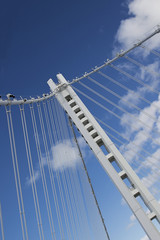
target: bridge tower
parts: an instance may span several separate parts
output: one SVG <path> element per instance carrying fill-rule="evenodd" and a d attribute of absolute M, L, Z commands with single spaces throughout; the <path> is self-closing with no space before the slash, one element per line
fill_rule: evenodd
<path fill-rule="evenodd" d="M 56 93 L 56 97 L 59 102 L 65 110 L 84 138 L 100 163 L 104 169 L 118 189 L 128 204 L 137 219 L 150 239 L 152 240 L 156 240 L 160 239 L 160 233 L 156 227 L 151 220 L 156 219 L 160 224 L 160 206 L 159 204 L 152 195 L 142 183 L 139 178 L 119 151 L 114 144 L 101 127 L 86 107 L 66 80 L 61 74 L 58 74 L 57 77 L 60 85 L 56 85 L 51 78 L 48 83 L 52 92 Z M 139 196 L 149 210 L 149 213 L 144 210 L 142 205 L 138 201 Z M 129 181 L 130 187 L 126 184 L 125 180 Z M 120 170 L 119 172 L 115 166 L 116 164 Z"/>

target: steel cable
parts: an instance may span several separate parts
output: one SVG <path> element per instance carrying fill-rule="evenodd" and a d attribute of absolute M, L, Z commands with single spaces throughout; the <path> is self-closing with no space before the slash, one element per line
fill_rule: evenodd
<path fill-rule="evenodd" d="M 138 66 L 143 69 L 144 69 L 153 75 L 158 76 L 160 75 L 156 72 L 150 69 L 148 69 L 150 68 L 142 64 L 130 57 L 126 55 L 127 56 L 123 56 L 124 58 Z M 159 92 L 155 90 L 153 91 L 156 91 L 159 95 Z"/>
<path fill-rule="evenodd" d="M 66 179 L 64 166 L 61 166 L 61 175 L 64 188 L 64 192 L 66 197 L 66 204 L 68 209 L 71 226 L 73 238 L 76 239 L 76 236 L 74 223 L 72 209 L 70 205 L 69 195 L 67 187 L 68 183 L 66 185 Z M 63 137 L 63 131 L 61 131 L 62 127 L 61 128 L 60 124 L 63 125 L 63 121 L 62 123 L 59 114 L 58 104 L 54 102 L 53 103 L 53 98 L 52 100 L 52 110 L 54 107 L 55 113 L 54 111 L 55 119 L 56 119 L 55 124 L 57 131 L 58 134 L 57 135 L 59 139 L 60 143 L 63 143 L 63 139 L 65 141 Z M 62 157 L 65 156 L 64 150 L 62 148 L 62 152 L 60 154 L 60 158 L 64 158 Z"/>
<path fill-rule="evenodd" d="M 121 117 L 117 114 L 110 110 L 106 107 L 100 103 L 98 102 L 94 99 L 90 97 L 89 96 L 78 89 L 74 87 L 73 87 L 75 90 L 87 98 L 91 101 L 94 102 L 94 103 L 102 108 L 113 115 L 119 119 L 121 119 Z M 143 132 L 142 134 L 148 138 L 149 138 L 156 144 L 160 146 L 160 143 L 158 142 L 154 139 L 150 135 Z M 136 130 L 136 127 L 132 126 L 134 127 L 132 128 Z"/>
<path fill-rule="evenodd" d="M 24 240 L 26 239 L 28 240 L 28 233 L 26 223 L 25 215 L 24 211 L 24 207 L 22 193 L 20 177 L 18 164 L 17 153 L 16 149 L 14 133 L 12 119 L 11 111 L 11 107 L 10 105 L 8 110 L 7 107 L 5 107 L 6 109 L 7 120 L 9 133 L 10 144 L 12 157 L 12 161 L 13 165 L 14 173 L 16 187 L 17 195 L 19 210 L 20 217 L 21 223 L 22 232 L 22 236 Z"/>
<path fill-rule="evenodd" d="M 152 132 L 156 132 L 157 134 L 157 131 L 155 131 L 147 124 L 141 120 L 139 119 L 135 116 L 129 112 L 127 111 L 123 108 L 119 106 L 112 101 L 108 99 L 94 90 L 83 83 L 78 83 L 80 84 L 85 88 L 92 92 L 93 93 L 98 96 L 102 99 L 109 103 L 113 106 L 125 113 L 136 120 L 142 124 L 142 126 L 144 126 L 148 128 L 150 130 L 152 130 Z"/>
<path fill-rule="evenodd" d="M 85 238 L 90 239 L 91 239 L 91 237 L 89 233 L 89 225 L 90 225 L 85 208 L 85 202 L 83 201 L 82 194 L 83 196 L 82 190 L 80 186 L 80 180 L 78 175 L 78 171 L 76 167 L 74 168 L 75 169 L 71 168 L 71 174 L 68 175 L 68 177 L 70 181 L 72 184 L 72 190 L 74 187 L 74 192 L 77 193 L 76 196 L 77 200 L 75 201 L 78 202 L 79 201 L 81 205 L 80 212 L 81 214 L 83 211 L 83 216 L 81 216 L 81 222 L 82 226 L 81 229 L 84 229 L 84 225 L 83 227 L 84 223 L 86 227 L 87 227 L 85 233 Z M 69 133 L 70 127 L 69 129 L 69 124 L 67 127 L 67 123 L 65 119 L 62 129 L 63 129 L 62 134 L 64 139 L 70 139 Z M 61 120 L 66 118 L 65 117 L 64 112 L 60 106 L 61 105 L 59 105 Z M 77 208 L 79 209 L 79 205 Z M 80 202 L 79 200 L 80 198 Z"/>
<path fill-rule="evenodd" d="M 66 227 L 66 232 L 69 239 L 69 240 L 71 239 L 71 235 L 70 231 L 68 218 L 67 216 L 67 212 L 65 204 L 64 197 L 62 189 L 62 185 L 59 173 L 58 171 L 55 171 L 57 181 L 58 185 L 59 192 L 60 194 L 60 198 L 62 206 L 62 207 L 64 218 L 65 223 Z M 56 120 L 53 115 L 54 110 L 52 109 L 52 105 L 50 101 L 46 102 L 48 103 L 49 113 L 51 121 L 52 125 L 51 123 L 52 129 L 53 138 L 55 141 L 55 145 L 59 143 L 59 140 L 57 136 L 55 123 Z"/>
<path fill-rule="evenodd" d="M 57 218 L 58 220 L 58 224 L 60 232 L 61 240 L 65 239 L 64 235 L 64 231 L 61 217 L 59 206 L 57 194 L 54 178 L 54 177 L 51 164 L 51 158 L 49 162 L 48 161 L 48 166 L 50 178 L 51 186 L 52 190 L 52 194 L 53 196 L 56 209 Z M 49 119 L 48 112 L 45 100 L 43 103 L 43 105 L 45 117 L 47 128 L 50 144 L 51 149 L 54 145 L 53 140 L 51 133 L 51 128 Z"/>
<path fill-rule="evenodd" d="M 120 86 L 120 87 L 128 92 L 132 92 L 133 94 L 133 90 L 131 90 L 127 87 L 124 85 L 120 83 L 116 80 L 112 78 L 106 74 L 99 71 L 98 73 L 108 80 L 112 82 L 118 86 Z M 152 102 L 145 98 L 134 92 L 137 97 L 143 101 L 148 104 L 151 104 Z M 153 104 L 153 105 L 157 110 L 157 105 Z"/>
<path fill-rule="evenodd" d="M 126 76 L 136 82 L 140 84 L 140 85 L 145 87 L 150 90 L 150 91 L 159 95 L 160 92 L 155 89 L 148 84 L 147 84 L 133 76 L 125 71 L 116 66 L 112 64 L 108 65 L 122 74 Z"/>
<path fill-rule="evenodd" d="M 49 153 L 47 141 L 46 136 L 44 125 L 43 117 L 42 114 L 41 107 L 40 103 L 37 103 L 38 114 L 40 122 L 41 129 L 43 141 L 44 146 L 45 150 L 46 160 L 47 158 L 47 165 L 49 162 Z M 55 229 L 53 219 L 51 207 L 48 191 L 46 188 L 47 199 L 48 203 L 49 219 L 51 231 L 52 239 L 56 239 Z M 47 182 L 46 185 L 46 186 L 47 188 Z"/>
<path fill-rule="evenodd" d="M 25 144 L 27 158 L 28 164 L 31 183 L 33 197 L 35 209 L 37 222 L 39 234 L 40 240 L 42 239 L 43 235 L 43 228 L 42 224 L 40 208 L 39 203 L 38 197 L 37 190 L 34 173 L 32 157 L 31 152 L 29 139 L 27 126 L 25 114 L 24 110 L 24 106 L 23 105 L 21 106 L 20 104 L 19 109 L 20 107 L 20 111 L 22 126 L 23 132 Z"/>
<path fill-rule="evenodd" d="M 101 84 L 94 79 L 90 77 L 88 77 L 88 79 L 105 90 L 110 93 L 114 96 L 115 96 L 124 102 L 127 103 L 127 106 L 130 106 L 134 108 L 139 111 L 143 111 L 142 113 L 147 116 L 151 118 L 152 120 L 160 122 L 160 120 L 157 120 L 156 118 L 144 111 L 142 110 L 144 109 L 140 108 L 134 104 L 133 104 L 126 100 L 121 96 L 115 92 Z"/>
<path fill-rule="evenodd" d="M 95 118 L 95 119 L 99 120 L 97 121 L 101 123 L 108 128 L 114 132 L 127 141 L 130 142 L 131 140 L 126 137 L 125 137 L 117 131 L 107 124 L 103 122 L 103 121 L 96 117 Z M 159 158 L 157 158 L 153 156 L 152 155 L 152 154 L 145 149 L 143 148 L 141 148 L 142 151 L 157 161 L 159 161 Z M 137 144 L 133 143 L 132 143 L 135 147 L 139 147 Z M 154 166 L 157 168 L 159 168 L 159 166 L 157 165 Z M 153 165 L 155 164 L 153 163 L 152 163 Z"/>
<path fill-rule="evenodd" d="M 0 218 L 1 228 L 2 240 L 5 240 L 4 233 L 3 222 L 2 213 L 1 202 L 0 205 Z"/>
<path fill-rule="evenodd" d="M 152 53 L 153 54 L 159 57 L 160 57 L 160 53 L 156 52 L 158 51 L 153 50 L 150 48 L 144 45 L 140 45 L 140 47 L 145 49 Z"/>
<path fill-rule="evenodd" d="M 75 215 L 73 210 L 73 206 L 76 206 L 74 205 L 72 197 L 73 193 L 71 189 L 71 182 L 69 176 L 69 169 L 64 169 L 64 167 L 63 166 L 63 170 L 62 174 L 66 180 L 67 188 L 68 186 L 68 194 L 69 202 L 73 203 L 73 205 L 70 205 L 70 210 L 73 224 L 74 228 L 74 232 L 77 232 L 76 237 L 77 235 L 77 239 L 79 239 L 78 232 L 79 225 L 78 227 L 76 226 L 77 220 L 76 216 Z M 62 142 L 69 141 L 69 139 L 66 133 L 67 131 L 66 119 L 65 118 L 63 114 L 62 116 L 62 109 L 58 103 L 57 100 L 55 103 L 57 112 L 58 120 L 60 124 L 59 125 L 59 129 L 61 133 L 62 141 Z M 70 154 L 71 156 L 70 152 L 67 152 L 67 153 L 71 158 Z"/>

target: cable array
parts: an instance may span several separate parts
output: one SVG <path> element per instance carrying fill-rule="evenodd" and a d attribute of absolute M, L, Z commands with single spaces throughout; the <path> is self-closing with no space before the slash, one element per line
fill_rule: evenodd
<path fill-rule="evenodd" d="M 36 217 L 39 234 L 39 238 L 44 240 L 44 235 L 42 221 L 40 208 L 39 203 L 35 178 L 35 174 L 34 172 L 32 156 L 31 151 L 29 139 L 27 126 L 25 114 L 24 107 L 23 105 L 21 106 L 20 107 L 20 112 L 22 125 L 24 138 L 26 151 L 28 166 L 29 170 L 29 174 L 31 181 L 30 180 L 31 184 L 33 197 L 35 210 L 36 214 Z"/>
<path fill-rule="evenodd" d="M 42 240 L 49 238 L 54 240 L 58 239 L 65 240 L 70 240 L 91 239 L 96 240 L 98 236 L 103 236 L 102 239 L 106 239 L 104 230 L 96 208 L 97 208 L 88 181 L 84 167 L 80 159 L 79 153 L 71 132 L 68 120 L 63 110 L 55 99 L 51 98 L 39 103 L 32 103 L 28 105 L 19 105 L 16 111 L 13 111 L 13 118 L 11 114 L 11 106 L 6 107 L 6 113 L 8 121 L 8 128 L 10 139 L 12 158 L 15 175 L 15 179 L 20 217 L 22 236 L 22 240 L 28 240 L 32 233 L 29 217 L 36 222 L 34 229 L 34 238 Z M 23 157 L 22 161 L 26 162 L 28 177 L 26 178 L 27 190 L 24 189 L 24 182 L 19 178 L 22 173 L 19 169 L 17 151 L 23 152 Z M 22 192 L 26 197 L 26 193 L 31 187 L 31 197 L 28 192 L 29 204 L 27 200 L 23 201 Z M 24 207 L 28 210 L 28 208 L 34 208 L 29 213 L 25 214 Z M 19 135 L 22 141 L 17 146 L 16 140 Z M 75 161 L 70 166 L 70 162 Z M 16 131 L 18 125 L 18 132 Z M 33 200 L 33 207 L 31 203 Z M 12 109 L 16 107 L 12 106 Z M 16 119 L 16 125 L 14 125 Z"/>
<path fill-rule="evenodd" d="M 22 190 L 20 176 L 18 161 L 17 154 L 15 139 L 13 125 L 11 110 L 11 106 L 9 106 L 9 108 L 6 107 L 7 122 L 8 126 L 9 135 L 11 151 L 13 167 L 15 180 L 17 196 L 18 202 L 20 219 L 21 223 L 22 234 L 23 240 L 28 240 L 28 233 L 26 221 L 24 206 L 23 198 L 22 194 Z"/>

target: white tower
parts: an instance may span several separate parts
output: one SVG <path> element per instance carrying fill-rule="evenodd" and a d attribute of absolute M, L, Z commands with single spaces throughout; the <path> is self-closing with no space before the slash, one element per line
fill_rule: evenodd
<path fill-rule="evenodd" d="M 151 220 L 156 219 L 160 224 L 160 204 L 156 201 L 152 195 L 142 183 L 139 178 L 107 135 L 80 99 L 72 88 L 61 74 L 58 74 L 57 77 L 59 81 L 58 87 L 51 79 L 48 81 L 51 91 L 56 92 L 57 90 L 56 97 L 57 99 L 68 114 L 94 153 L 96 157 L 120 192 L 128 204 L 134 214 L 140 223 L 146 233 L 151 240 L 156 240 L 160 239 L 160 233 Z M 137 200 L 139 196 L 150 211 L 149 213 L 146 213 L 143 208 Z M 112 165 L 113 161 L 120 168 L 120 172 L 117 172 L 116 168 Z M 129 181 L 132 187 L 128 187 L 124 180 L 126 179 Z M 108 153 L 106 156 L 106 152 L 107 150 Z M 104 152 L 104 147 L 106 149 Z"/>

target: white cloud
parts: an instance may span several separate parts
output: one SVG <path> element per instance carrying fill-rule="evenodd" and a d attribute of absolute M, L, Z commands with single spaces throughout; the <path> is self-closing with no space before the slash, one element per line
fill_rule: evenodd
<path fill-rule="evenodd" d="M 159 62 L 155 61 L 156 62 L 146 65 L 146 69 L 148 69 L 151 71 L 149 72 L 145 71 L 144 69 L 140 69 L 138 72 L 137 69 L 134 71 L 134 75 L 139 81 L 139 79 L 150 86 L 152 86 L 153 89 L 156 89 L 159 84 L 159 78 L 158 74 L 157 76 L 151 73 L 153 72 L 158 73 L 160 69 L 160 65 Z M 141 102 L 140 97 L 145 97 L 146 94 L 150 92 L 150 90 L 147 86 L 143 86 L 141 85 L 137 87 L 136 91 L 130 90 L 125 94 L 119 102 L 120 105 L 125 106 L 129 108 L 133 108 L 133 105 L 137 105 Z M 124 68 L 123 65 L 125 64 L 123 64 L 119 67 L 123 69 Z M 130 69 L 127 70 L 131 70 L 131 67 Z"/>
<path fill-rule="evenodd" d="M 128 93 L 122 97 L 122 98 L 119 102 L 120 105 L 123 105 L 128 107 L 129 108 L 133 108 L 133 106 L 128 104 L 128 102 L 135 105 L 139 103 L 140 99 L 139 98 L 140 94 L 139 91 L 136 92 L 132 90 L 128 91 Z"/>
<path fill-rule="evenodd" d="M 126 137 L 131 140 L 128 144 L 121 146 L 121 150 L 126 158 L 131 162 L 136 159 L 137 153 L 139 153 L 144 145 L 148 143 L 151 143 L 153 140 L 148 137 L 150 136 L 152 137 L 154 131 L 156 131 L 156 120 L 159 119 L 159 109 L 156 109 L 154 105 L 156 104 L 160 104 L 160 100 L 159 99 L 156 101 L 152 102 L 152 103 L 149 107 L 145 107 L 144 109 L 137 114 L 134 114 L 137 120 L 135 126 L 135 119 L 126 113 L 122 116 L 121 120 L 121 124 L 124 128 L 125 130 L 123 134 Z M 156 155 L 158 160 L 158 153 L 156 148 L 152 156 L 148 157 L 146 161 L 144 162 L 145 166 L 147 166 L 153 169 L 153 165 L 148 163 L 150 162 L 153 163 L 153 159 L 155 159 Z M 155 118 L 155 120 L 153 120 L 148 116 L 144 115 L 144 112 Z M 142 122 L 138 122 L 139 119 Z M 131 150 L 134 149 L 134 152 Z"/>
<path fill-rule="evenodd" d="M 116 38 L 121 45 L 127 48 L 129 44 L 131 44 L 139 39 L 142 39 L 142 36 L 147 33 L 147 32 L 152 30 L 153 32 L 153 27 L 160 23 L 160 16 L 159 12 L 160 6 L 160 1 L 158 0 L 132 0 L 131 2 L 130 0 L 128 7 L 129 11 L 128 12 L 129 18 L 126 19 L 121 21 L 120 26 L 117 33 Z M 159 44 L 159 40 L 160 38 L 157 36 L 153 38 L 152 39 L 150 47 L 157 47 Z"/>
<path fill-rule="evenodd" d="M 64 141 L 59 143 L 52 147 L 52 157 L 53 155 L 52 165 L 54 170 L 62 170 L 66 168 L 75 168 L 78 163 L 79 163 L 80 159 L 79 153 L 77 147 L 71 144 L 71 141 L 67 140 Z"/>
<path fill-rule="evenodd" d="M 141 179 L 143 184 L 148 188 L 149 188 L 158 181 L 159 177 L 156 173 L 157 172 L 152 172 L 150 173 Z"/>
<path fill-rule="evenodd" d="M 54 169 L 52 170 L 59 171 L 57 170 L 61 171 L 65 170 L 67 168 L 72 168 L 74 169 L 79 164 L 81 160 L 80 159 L 79 152 L 77 146 L 69 139 L 65 140 L 64 140 L 58 143 L 53 146 L 52 147 L 50 151 L 50 160 L 49 158 L 50 167 Z M 26 183 L 27 185 L 31 185 L 33 181 L 33 180 L 38 181 L 40 178 L 40 168 L 38 164 L 38 169 L 34 172 L 34 176 L 26 178 Z M 86 144 L 83 138 L 81 137 L 77 138 L 82 154 L 84 157 L 86 153 Z M 48 163 L 47 160 L 47 155 L 46 157 L 43 153 L 42 162 L 42 167 L 46 167 Z"/>

